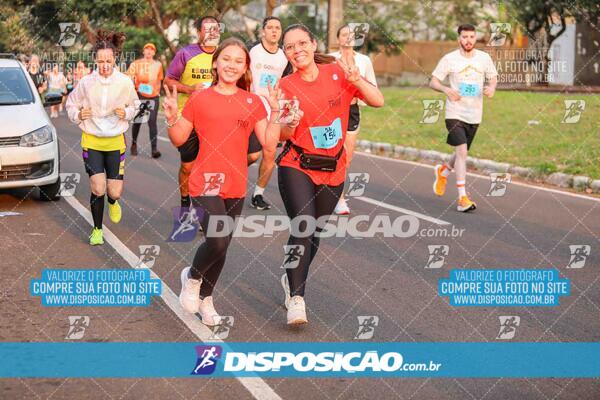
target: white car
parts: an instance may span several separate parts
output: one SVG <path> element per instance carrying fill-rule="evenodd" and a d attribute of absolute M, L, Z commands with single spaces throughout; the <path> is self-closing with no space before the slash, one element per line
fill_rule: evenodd
<path fill-rule="evenodd" d="M 44 103 L 25 67 L 12 56 L 0 55 L 0 189 L 28 187 L 39 187 L 40 198 L 46 200 L 55 200 L 59 198 L 60 183 L 59 170 L 59 148 L 56 130 L 43 107 L 61 103 L 61 96 L 55 96 L 46 98 Z"/>

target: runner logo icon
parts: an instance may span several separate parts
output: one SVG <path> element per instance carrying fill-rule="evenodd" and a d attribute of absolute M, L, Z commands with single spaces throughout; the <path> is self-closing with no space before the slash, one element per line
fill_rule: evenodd
<path fill-rule="evenodd" d="M 590 245 L 569 245 L 570 253 L 570 259 L 568 264 L 566 268 L 572 269 L 576 269 L 583 268 L 586 262 L 587 257 L 590 255 L 591 247 Z"/>
<path fill-rule="evenodd" d="M 221 346 L 205 346 L 196 346 L 197 359 L 196 366 L 190 375 L 207 375 L 211 374 L 215 371 L 217 364 L 218 359 L 220 359 L 222 354 L 222 350 Z"/>
<path fill-rule="evenodd" d="M 444 264 L 445 258 L 449 253 L 449 245 L 428 245 L 429 257 L 427 263 L 425 267 L 427 269 L 436 269 L 441 268 Z"/>
<path fill-rule="evenodd" d="M 515 337 L 516 329 L 520 324 L 520 316 L 499 316 L 500 324 L 500 329 L 498 335 L 495 339 L 504 340 L 509 340 Z"/>
<path fill-rule="evenodd" d="M 305 249 L 304 245 L 284 245 L 284 259 L 283 263 L 282 268 L 287 269 L 293 269 L 298 267 L 301 255 L 302 257 Z"/>

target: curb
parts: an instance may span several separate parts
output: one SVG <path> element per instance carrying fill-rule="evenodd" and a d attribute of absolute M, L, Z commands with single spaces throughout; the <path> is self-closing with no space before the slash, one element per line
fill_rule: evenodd
<path fill-rule="evenodd" d="M 573 175 L 557 172 L 547 175 L 543 175 L 531 168 L 512 165 L 508 163 L 498 162 L 491 160 L 474 158 L 469 156 L 467 159 L 467 167 L 479 170 L 486 174 L 495 173 L 508 173 L 538 183 L 543 183 L 563 188 L 570 188 L 580 192 L 595 193 L 600 193 L 600 179 L 594 180 L 586 176 Z M 451 154 L 444 153 L 432 150 L 425 150 L 382 142 L 374 142 L 367 140 L 358 140 L 356 145 L 357 149 L 367 153 L 393 158 L 399 158 L 411 161 L 446 162 L 450 159 Z"/>

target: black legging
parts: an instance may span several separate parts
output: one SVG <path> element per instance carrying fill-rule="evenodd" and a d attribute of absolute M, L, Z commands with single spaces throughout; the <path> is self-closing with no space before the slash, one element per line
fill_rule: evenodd
<path fill-rule="evenodd" d="M 142 102 L 147 101 L 152 101 L 154 105 L 152 109 L 150 110 L 150 114 L 148 122 L 151 147 L 153 151 L 157 150 L 157 137 L 158 133 L 157 126 L 157 117 L 159 106 L 159 97 L 149 98 L 145 98 L 138 93 L 138 97 L 140 98 Z M 132 142 L 136 145 L 141 124 L 141 123 L 132 123 Z"/>
<path fill-rule="evenodd" d="M 196 252 L 191 269 L 190 274 L 193 279 L 202 279 L 202 283 L 200 291 L 200 296 L 204 297 L 211 296 L 225 262 L 227 249 L 231 241 L 232 233 L 228 236 L 222 237 L 211 237 L 207 234 L 206 239 L 200 246 Z M 192 198 L 192 203 L 194 207 L 199 209 L 198 213 L 202 212 L 201 223 L 204 232 L 209 232 L 208 228 L 210 216 L 228 216 L 234 219 L 241 214 L 244 202 L 244 198 L 232 199 L 223 199 L 217 196 L 201 196 Z M 222 229 L 224 224 L 221 220 L 218 223 L 218 229 Z"/>
<path fill-rule="evenodd" d="M 290 220 L 300 215 L 307 215 L 317 219 L 322 216 L 331 215 L 343 191 L 343 183 L 337 186 L 319 185 L 314 184 L 308 175 L 294 168 L 288 167 L 278 167 L 278 180 L 280 193 Z M 288 241 L 288 245 L 304 245 L 304 252 L 296 268 L 286 268 L 286 272 L 289 282 L 291 296 L 304 296 L 305 286 L 309 271 L 309 267 L 319 248 L 319 238 L 313 234 L 302 237 L 295 237 L 292 232 Z M 300 226 L 301 231 L 306 230 L 306 223 L 302 222 Z M 317 227 L 317 231 L 321 231 L 321 227 Z"/>

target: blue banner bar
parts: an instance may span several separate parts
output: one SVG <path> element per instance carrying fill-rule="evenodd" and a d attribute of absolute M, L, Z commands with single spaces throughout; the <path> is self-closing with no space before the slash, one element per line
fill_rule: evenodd
<path fill-rule="evenodd" d="M 142 377 L 239 377 L 320 377 L 324 378 L 341 377 L 413 378 L 417 377 L 528 378 L 561 377 L 600 377 L 600 343 L 528 343 L 524 342 L 502 343 L 356 343 L 307 343 L 301 342 L 251 343 L 27 343 L 5 342 L 0 344 L 0 378 L 15 377 L 112 377 L 119 378 Z"/>

